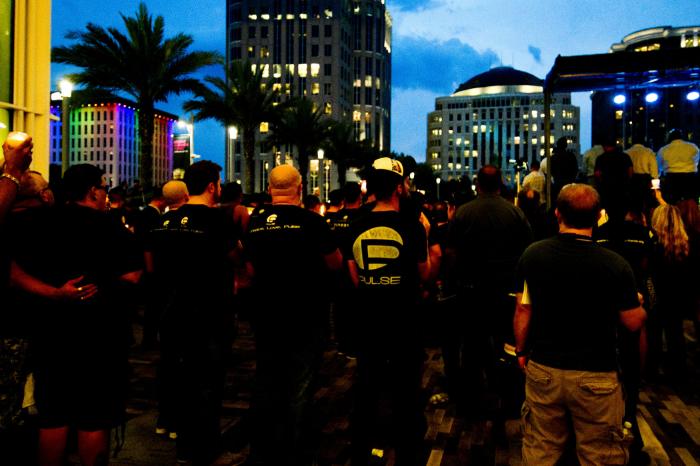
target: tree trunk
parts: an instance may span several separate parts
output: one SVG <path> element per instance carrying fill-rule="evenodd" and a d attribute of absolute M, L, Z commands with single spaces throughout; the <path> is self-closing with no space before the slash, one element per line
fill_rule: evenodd
<path fill-rule="evenodd" d="M 138 114 L 139 156 L 139 177 L 141 185 L 146 193 L 150 191 L 154 183 L 153 176 L 153 144 L 154 122 L 154 112 L 152 108 L 146 104 L 142 104 Z"/>
<path fill-rule="evenodd" d="M 249 128 L 244 128 L 243 131 L 244 164 L 245 174 L 244 183 L 245 193 L 250 194 L 255 192 L 255 162 L 254 158 L 255 154 L 255 130 L 254 126 Z"/>

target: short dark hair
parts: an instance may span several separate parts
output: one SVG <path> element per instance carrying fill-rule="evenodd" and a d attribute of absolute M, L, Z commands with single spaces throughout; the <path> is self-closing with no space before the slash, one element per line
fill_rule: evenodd
<path fill-rule="evenodd" d="M 343 201 L 343 193 L 341 189 L 336 189 L 329 192 L 328 196 L 331 206 L 340 206 Z"/>
<path fill-rule="evenodd" d="M 563 223 L 569 227 L 582 229 L 594 227 L 597 223 L 600 211 L 600 197 L 597 191 L 591 186 L 584 184 L 574 184 L 564 185 L 557 198 L 557 209 L 562 219 Z"/>
<path fill-rule="evenodd" d="M 94 165 L 88 164 L 77 164 L 68 168 L 63 177 L 62 182 L 62 193 L 66 201 L 73 202 L 84 200 L 91 188 L 102 186 L 102 177 L 104 173 L 102 169 Z"/>
<path fill-rule="evenodd" d="M 496 193 L 500 190 L 502 178 L 501 170 L 497 167 L 493 165 L 484 165 L 479 171 L 477 175 L 477 184 L 480 190 L 485 193 Z"/>
<path fill-rule="evenodd" d="M 343 191 L 343 197 L 346 204 L 353 203 L 357 201 L 362 195 L 361 187 L 358 183 L 354 182 L 346 182 L 342 189 Z"/>
<path fill-rule="evenodd" d="M 381 170 L 373 169 L 370 173 L 367 182 L 368 190 L 374 194 L 378 200 L 385 200 L 389 199 L 397 187 L 403 183 L 403 177 L 397 173 L 386 170 Z"/>
<path fill-rule="evenodd" d="M 538 170 L 540 169 L 541 165 L 540 161 L 536 159 L 534 160 L 533 160 L 531 164 L 531 168 Z"/>
<path fill-rule="evenodd" d="M 241 200 L 242 196 L 242 187 L 239 183 L 235 182 L 230 182 L 225 184 L 222 188 L 221 201 L 222 203 L 237 202 Z"/>
<path fill-rule="evenodd" d="M 313 194 L 308 194 L 303 197 L 303 198 L 302 202 L 305 208 L 309 210 L 313 210 L 315 207 L 321 204 L 319 197 Z"/>
<path fill-rule="evenodd" d="M 200 195 L 204 193 L 209 183 L 214 183 L 215 185 L 220 178 L 219 172 L 223 169 L 221 166 L 213 162 L 207 160 L 203 160 L 193 164 L 186 169 L 184 177 L 184 181 L 187 186 L 190 195 Z"/>

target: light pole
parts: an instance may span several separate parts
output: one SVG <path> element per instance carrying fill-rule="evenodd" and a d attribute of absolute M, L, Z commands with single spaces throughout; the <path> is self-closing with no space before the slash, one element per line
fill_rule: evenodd
<path fill-rule="evenodd" d="M 59 89 L 62 101 L 61 108 L 61 145 L 62 167 L 62 175 L 69 169 L 69 133 L 70 117 L 69 100 L 72 94 L 73 85 L 68 79 L 62 79 L 59 83 Z"/>
<path fill-rule="evenodd" d="M 325 155 L 324 149 L 320 148 L 317 151 L 317 159 L 324 162 L 322 162 L 325 171 L 326 167 L 324 159 L 324 153 Z M 324 178 L 323 185 L 320 191 L 320 195 L 322 199 L 325 199 L 324 193 L 325 185 L 325 175 L 324 173 Z M 321 161 L 320 163 L 319 161 L 319 171 L 320 169 Z"/>
<path fill-rule="evenodd" d="M 238 135 L 238 131 L 237 127 L 233 126 L 228 126 L 228 156 L 226 161 L 227 163 L 226 177 L 228 181 L 233 181 L 235 177 L 235 141 Z"/>
<path fill-rule="evenodd" d="M 441 179 L 440 177 L 436 177 L 437 193 L 437 200 L 440 200 L 440 189 Z"/>

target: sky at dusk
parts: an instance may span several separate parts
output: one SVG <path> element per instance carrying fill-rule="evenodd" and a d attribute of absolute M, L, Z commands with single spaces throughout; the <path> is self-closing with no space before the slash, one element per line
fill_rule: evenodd
<path fill-rule="evenodd" d="M 433 109 L 436 97 L 449 95 L 464 81 L 497 65 L 512 66 L 543 78 L 552 66 L 557 55 L 575 55 L 607 52 L 610 46 L 631 32 L 655 26 L 700 26 L 700 11 L 697 0 L 541 0 L 386 0 L 393 22 L 392 150 L 413 155 L 421 162 L 425 157 L 427 113 Z M 179 32 L 191 34 L 195 40 L 193 49 L 219 51 L 223 55 L 225 48 L 225 0 L 148 0 L 147 4 L 152 14 L 164 16 L 167 37 Z M 117 2 L 86 0 L 52 0 L 52 46 L 66 44 L 65 35 L 70 30 L 82 29 L 89 22 L 123 29 L 119 13 L 134 15 L 138 0 L 121 0 Z M 197 122 L 195 126 L 195 153 L 223 165 L 225 131 L 216 122 Z M 574 104 L 581 106 L 581 146 L 584 151 L 590 144 L 590 107 L 588 93 L 574 94 Z M 181 105 L 185 98 L 175 97 L 157 107 L 178 115 L 184 115 Z M 53 64 L 52 81 L 54 88 L 62 75 L 72 70 L 64 66 Z M 205 69 L 201 75 L 222 74 L 221 68 Z"/>

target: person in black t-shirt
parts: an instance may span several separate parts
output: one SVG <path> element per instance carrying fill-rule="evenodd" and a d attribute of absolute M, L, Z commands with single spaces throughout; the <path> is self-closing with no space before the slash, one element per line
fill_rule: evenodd
<path fill-rule="evenodd" d="M 322 337 L 327 318 L 328 298 L 325 294 L 324 277 L 342 266 L 342 257 L 334 242 L 329 228 L 322 217 L 300 207 L 302 187 L 300 173 L 292 165 L 279 165 L 270 172 L 269 187 L 272 203 L 259 206 L 251 216 L 248 232 L 244 238 L 244 251 L 249 271 L 253 278 L 253 295 L 258 304 L 251 315 L 255 336 L 257 361 L 252 409 L 254 426 L 249 463 L 273 466 L 298 466 L 311 464 L 308 424 L 309 418 L 309 404 L 315 388 L 314 382 L 322 354 Z"/>
<path fill-rule="evenodd" d="M 635 278 L 629 265 L 621 256 L 596 244 L 592 239 L 592 230 L 600 215 L 599 195 L 591 186 L 571 183 L 563 188 L 557 200 L 556 213 L 560 228 L 559 236 L 534 243 L 523 254 L 518 265 L 516 279 L 516 309 L 514 323 L 517 361 L 526 374 L 526 398 L 523 407 L 524 436 L 523 441 L 523 459 L 525 464 L 555 466 L 563 453 L 569 433 L 568 420 L 573 423 L 578 458 L 581 464 L 625 464 L 626 455 L 622 432 L 624 408 L 621 389 L 616 370 L 616 330 L 618 323 L 634 332 L 642 327 L 646 314 L 639 301 Z"/>
<path fill-rule="evenodd" d="M 200 161 L 187 168 L 184 179 L 190 195 L 187 203 L 176 210 L 163 214 L 161 227 L 152 230 L 146 249 L 147 265 L 162 286 L 161 295 L 166 304 L 161 324 L 161 363 L 159 376 L 160 396 L 160 416 L 157 428 L 177 433 L 178 459 L 191 459 L 195 465 L 207 465 L 217 456 L 220 445 L 220 414 L 224 381 L 224 360 L 226 337 L 224 305 L 228 292 L 233 285 L 232 268 L 229 255 L 237 245 L 232 218 L 216 207 L 221 191 L 219 172 L 222 168 L 210 161 Z"/>
<path fill-rule="evenodd" d="M 400 199 L 407 194 L 403 179 L 403 168 L 400 162 L 387 158 L 380 158 L 374 162 L 369 184 L 377 199 L 373 209 L 350 226 L 346 248 L 347 265 L 356 290 L 354 315 L 358 322 L 352 328 L 358 333 L 355 337 L 358 344 L 355 408 L 352 420 L 352 465 L 356 466 L 369 465 L 379 394 L 384 383 L 389 384 L 396 443 L 396 463 L 402 465 L 421 465 L 421 445 L 425 427 L 425 420 L 422 412 L 420 387 L 423 354 L 419 328 L 421 324 L 416 309 L 421 283 L 429 279 L 430 270 L 425 229 L 416 216 L 406 216 L 399 213 Z"/>
<path fill-rule="evenodd" d="M 73 165 L 64 175 L 63 183 L 67 204 L 51 211 L 36 224 L 35 234 L 25 237 L 25 242 L 14 252 L 12 280 L 15 285 L 36 297 L 35 342 L 33 349 L 34 359 L 35 397 L 39 414 L 39 464 L 60 464 L 64 456 L 69 427 L 78 430 L 78 449 L 83 465 L 107 464 L 109 449 L 109 430 L 125 421 L 125 406 L 128 367 L 126 337 L 127 319 L 122 308 L 116 305 L 116 295 L 122 292 L 124 283 L 135 284 L 140 280 L 142 256 L 126 236 L 128 232 L 111 222 L 106 216 L 107 184 L 101 170 L 91 164 Z M 52 242 L 37 236 L 51 230 Z"/>

